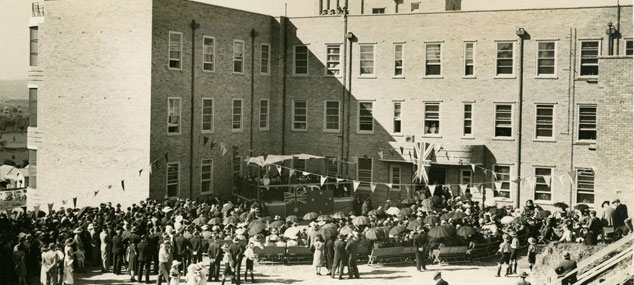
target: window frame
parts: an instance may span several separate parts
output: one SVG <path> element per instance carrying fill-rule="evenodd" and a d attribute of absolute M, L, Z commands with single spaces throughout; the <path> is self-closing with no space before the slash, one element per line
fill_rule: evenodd
<path fill-rule="evenodd" d="M 215 105 L 214 98 L 207 97 L 203 97 L 201 101 L 201 132 L 205 134 L 214 133 L 215 117 Z M 204 128 L 205 122 L 205 101 L 211 101 L 211 119 L 210 124 L 211 128 L 207 130 Z"/>
<path fill-rule="evenodd" d="M 232 171 L 232 176 L 234 177 L 237 175 L 235 174 L 242 175 L 244 168 L 243 170 L 244 163 L 243 158 L 241 155 L 237 155 L 232 157 L 232 163 L 231 167 Z M 236 170 L 236 161 L 238 161 L 239 162 L 237 166 L 238 166 L 237 172 Z"/>
<path fill-rule="evenodd" d="M 536 141 L 551 141 L 551 142 L 556 140 L 556 104 L 552 103 L 535 103 L 534 129 L 534 134 L 533 139 Z M 552 108 L 551 123 L 551 135 L 552 136 L 548 137 L 538 136 L 538 110 L 547 106 Z"/>
<path fill-rule="evenodd" d="M 375 129 L 374 127 L 375 123 L 374 112 L 374 101 L 364 100 L 360 100 L 362 101 L 358 101 L 357 106 L 357 134 L 373 134 Z M 361 130 L 361 104 L 364 104 L 362 103 L 367 103 L 371 104 L 372 109 L 370 110 L 372 121 L 372 130 L 368 131 L 369 130 Z"/>
<path fill-rule="evenodd" d="M 342 44 L 338 43 L 327 43 L 326 45 L 325 43 L 326 49 L 326 57 L 324 69 L 324 76 L 329 77 L 333 77 L 340 78 L 342 75 L 342 66 L 343 68 L 342 59 Z M 332 48 L 338 48 L 338 52 L 337 54 L 339 58 L 339 60 L 337 61 L 333 61 L 329 60 L 330 53 L 329 55 L 328 51 Z M 331 69 L 329 65 L 332 61 L 332 63 L 337 62 L 338 64 L 336 69 L 338 73 L 339 74 L 331 74 L 329 73 Z"/>
<path fill-rule="evenodd" d="M 214 168 L 213 163 L 213 159 L 209 158 L 207 159 L 202 159 L 201 162 L 201 172 L 200 181 L 201 185 L 200 192 L 203 193 L 213 193 L 213 176 L 214 178 L 213 172 Z M 203 178 L 205 173 L 204 169 L 205 166 L 209 166 L 210 170 L 209 171 L 209 179 L 207 179 Z M 206 183 L 204 182 L 209 182 L 209 188 L 207 191 L 203 191 L 203 183 Z M 204 163 L 207 162 L 209 163 Z"/>
<path fill-rule="evenodd" d="M 476 78 L 476 56 L 477 42 L 475 41 L 464 41 L 463 44 L 463 78 Z M 466 74 L 468 64 L 467 63 L 467 46 L 468 44 L 472 44 L 472 52 L 471 59 L 472 63 L 471 64 L 473 73 L 469 75 Z"/>
<path fill-rule="evenodd" d="M 576 128 L 575 141 L 578 143 L 596 143 L 598 135 L 598 105 L 596 104 L 577 104 L 576 121 Z M 580 139 L 579 136 L 581 132 L 580 127 L 581 108 L 588 108 L 591 107 L 595 108 L 595 114 L 594 123 L 595 127 L 594 129 L 595 135 L 595 139 L 591 140 L 585 139 Z"/>
<path fill-rule="evenodd" d="M 533 176 L 535 179 L 535 184 L 532 190 L 533 190 L 533 199 L 537 202 L 546 202 L 548 203 L 553 201 L 554 191 L 553 175 L 554 171 L 555 168 L 551 166 L 546 166 L 536 165 L 532 168 L 533 172 Z M 550 186 L 546 183 L 541 184 L 538 180 L 541 176 L 543 178 L 543 174 L 542 176 L 541 174 L 539 178 L 537 174 L 536 175 L 537 169 L 549 169 L 550 171 Z M 549 200 L 537 199 L 537 194 L 540 193 L 547 193 L 551 196 Z M 537 189 L 538 185 L 545 185 L 549 187 L 549 192 L 543 191 L 538 191 Z"/>
<path fill-rule="evenodd" d="M 168 66 L 167 64 L 168 70 L 182 70 L 183 66 L 183 33 L 181 32 L 173 31 L 169 31 L 168 34 Z M 177 59 L 172 59 L 171 54 L 172 49 L 171 46 L 171 37 L 174 33 L 174 35 L 178 35 L 180 36 L 179 51 L 179 57 L 178 59 L 179 67 L 171 67 L 171 61 Z"/>
<path fill-rule="evenodd" d="M 634 39 L 630 38 L 625 38 L 624 41 L 624 46 L 623 51 L 625 56 L 630 56 L 634 55 Z M 632 43 L 632 48 L 631 50 L 632 52 L 633 53 L 628 55 L 627 52 L 628 50 L 627 45 L 628 41 L 630 43 Z"/>
<path fill-rule="evenodd" d="M 460 185 L 466 184 L 464 183 L 464 178 L 466 178 L 467 177 L 463 174 L 466 172 L 470 173 L 469 174 L 468 179 L 469 177 L 469 181 L 467 184 L 469 186 L 473 184 L 473 173 L 472 169 L 468 168 L 464 168 L 460 169 Z"/>
<path fill-rule="evenodd" d="M 495 55 L 494 74 L 495 78 L 515 78 L 516 74 L 516 50 L 515 52 L 516 46 L 516 41 L 514 40 L 502 40 L 498 41 L 495 41 Z M 512 45 L 512 50 L 511 48 L 512 55 L 511 60 L 512 64 L 511 68 L 511 72 L 510 74 L 504 73 L 498 73 L 498 62 L 500 59 L 498 55 L 499 50 L 498 45 L 508 43 Z"/>
<path fill-rule="evenodd" d="M 181 135 L 182 126 L 181 121 L 182 123 L 182 98 L 180 97 L 168 97 L 167 100 L 167 135 L 169 136 L 174 135 L 172 136 Z M 170 132 L 169 127 L 175 125 L 170 123 L 170 101 L 173 100 L 178 100 L 178 127 L 177 125 L 178 131 L 176 132 Z"/>
<path fill-rule="evenodd" d="M 324 100 L 324 104 L 323 123 L 323 132 L 332 133 L 339 133 L 341 130 L 341 101 L 339 100 Z M 331 102 L 336 102 L 337 104 L 337 129 L 329 129 L 327 126 L 328 120 L 327 122 L 328 114 L 327 112 L 328 108 L 328 103 L 333 103 Z"/>
<path fill-rule="evenodd" d="M 514 103 L 507 103 L 497 102 L 499 103 L 494 103 L 494 107 L 493 110 L 494 114 L 493 121 L 493 138 L 499 140 L 514 140 L 515 136 L 514 137 L 515 125 L 515 108 Z M 501 106 L 502 105 L 506 105 L 511 106 L 511 117 L 510 115 L 511 121 L 510 125 L 511 130 L 509 136 L 497 136 L 496 132 L 497 126 L 497 106 Z"/>
<path fill-rule="evenodd" d="M 500 190 L 496 189 L 493 193 L 494 199 L 499 200 L 508 200 L 512 199 L 511 183 L 513 183 L 511 179 L 511 174 L 513 170 L 513 165 L 511 164 L 498 163 L 493 165 L 493 171 L 498 174 L 496 175 L 492 175 L 493 182 L 499 182 L 503 183 L 507 182 L 509 186 L 508 190 Z M 499 175 L 501 172 L 497 170 L 497 167 L 507 167 L 509 171 L 507 175 L 508 175 L 508 180 L 501 180 L 499 179 Z M 508 192 L 508 197 L 497 195 L 496 196 L 496 192 L 502 192 Z"/>
<path fill-rule="evenodd" d="M 592 168 L 575 167 L 575 182 L 574 180 L 575 188 L 575 194 L 576 192 L 575 199 L 576 203 L 578 204 L 583 203 L 581 204 L 593 205 L 595 200 L 596 200 L 596 174 Z M 581 171 L 591 171 L 592 173 L 593 183 L 593 187 L 592 191 L 582 190 L 581 192 L 579 189 L 579 176 Z M 593 197 L 593 202 L 587 203 L 580 201 L 579 200 L 579 195 L 581 194 L 590 195 L 590 193 Z"/>
<path fill-rule="evenodd" d="M 462 112 L 462 138 L 473 138 L 474 136 L 473 132 L 474 130 L 474 123 L 473 125 L 474 117 L 473 115 L 474 111 L 474 102 L 463 102 L 462 105 L 463 105 Z M 466 124 L 465 124 L 467 120 L 470 122 L 470 133 L 468 134 L 465 133 Z M 469 105 L 471 109 L 469 112 L 470 114 L 470 118 L 466 119 L 466 112 L 467 114 L 466 107 L 468 105 Z"/>
<path fill-rule="evenodd" d="M 245 72 L 245 61 L 246 57 L 245 50 L 245 44 L 244 40 L 234 39 L 233 38 L 232 53 L 232 74 L 244 74 Z M 236 57 L 236 44 L 241 44 L 241 58 Z M 236 71 L 235 66 L 236 68 L 236 62 L 240 62 L 241 69 L 240 71 Z"/>
<path fill-rule="evenodd" d="M 215 72 L 216 63 L 216 41 L 215 37 L 211 36 L 203 36 L 202 43 L 203 52 L 202 57 L 202 71 L 205 72 Z M 205 40 L 207 39 L 211 39 L 212 41 L 212 49 L 211 53 L 212 61 L 210 62 L 205 60 L 205 55 L 209 54 L 205 53 L 205 49 L 207 45 L 205 45 Z M 211 64 L 211 70 L 205 69 L 205 64 Z"/>
<path fill-rule="evenodd" d="M 393 184 L 392 185 L 392 188 L 387 190 L 400 191 L 400 184 L 402 184 L 402 177 L 403 179 L 402 172 L 403 168 L 399 165 L 391 164 L 389 170 L 389 183 Z M 394 183 L 394 169 L 398 169 L 398 183 Z"/>
<path fill-rule="evenodd" d="M 559 45 L 557 40 L 537 40 L 536 43 L 535 66 L 535 76 L 538 78 L 557 78 L 558 74 L 557 75 L 558 62 L 557 57 Z M 548 73 L 541 74 L 539 70 L 540 66 L 539 61 L 540 63 L 540 43 L 554 43 L 553 54 L 553 74 L 546 74 Z"/>
<path fill-rule="evenodd" d="M 260 46 L 260 65 L 259 67 L 260 75 L 267 76 L 271 74 L 271 45 L 267 43 L 261 43 Z M 265 62 L 263 57 L 264 51 L 263 53 L 265 45 L 268 49 L 267 56 Z M 267 67 L 267 71 L 263 73 L 262 69 L 263 65 Z M 262 64 L 266 62 L 266 65 Z"/>
<path fill-rule="evenodd" d="M 33 26 L 29 27 L 29 66 L 31 67 L 35 67 L 39 65 L 39 27 L 37 26 Z M 32 36 L 35 34 L 35 37 Z"/>
<path fill-rule="evenodd" d="M 305 45 L 294 45 L 293 48 L 293 64 L 292 75 L 298 77 L 300 77 L 309 76 L 310 72 L 309 73 L 310 63 L 310 59 L 309 61 L 310 54 L 308 46 L 308 45 L 303 44 Z M 298 47 L 302 47 L 306 48 L 306 73 L 297 73 L 297 49 Z"/>
<path fill-rule="evenodd" d="M 270 100 L 267 98 L 262 98 L 259 100 L 258 117 L 258 129 L 261 131 L 269 131 L 270 129 Z M 263 102 L 266 102 L 266 115 L 265 113 L 266 118 L 265 123 L 266 121 L 266 126 L 262 128 L 262 114 L 263 116 L 262 110 Z"/>
<path fill-rule="evenodd" d="M 178 161 L 174 162 L 167 162 L 166 165 L 166 182 L 165 186 L 166 194 L 164 194 L 168 197 L 176 197 L 180 196 L 181 189 L 180 186 L 181 178 L 180 180 L 181 172 L 180 163 L 181 162 Z M 175 184 L 173 182 L 170 183 L 169 176 L 170 165 L 176 165 L 177 173 L 177 179 L 176 184 L 175 182 L 176 188 L 176 195 L 174 196 L 170 196 L 169 193 L 169 187 Z"/>
<path fill-rule="evenodd" d="M 579 54 L 576 60 L 577 60 L 578 68 L 577 78 L 597 78 L 600 71 L 599 68 L 598 58 L 601 57 L 602 53 L 602 39 L 579 39 L 578 42 L 578 54 Z M 581 71 L 582 69 L 582 47 L 584 42 L 597 42 L 598 44 L 598 53 L 596 57 L 597 61 L 596 65 L 597 67 L 597 75 L 582 75 Z"/>
<path fill-rule="evenodd" d="M 308 100 L 306 99 L 292 99 L 291 102 L 291 106 L 292 110 L 291 115 L 291 131 L 305 132 L 308 131 Z M 304 116 L 305 118 L 304 122 L 300 121 L 296 121 L 296 103 L 299 102 L 304 102 L 305 106 L 304 108 L 305 112 Z M 304 123 L 305 127 L 303 129 L 301 128 L 296 128 L 295 125 L 297 123 Z"/>
<path fill-rule="evenodd" d="M 405 58 L 405 43 L 403 42 L 395 42 L 397 43 L 393 43 L 393 75 L 392 73 L 393 78 L 405 78 L 404 68 Z M 396 49 L 398 45 L 399 46 L 401 47 L 400 55 L 401 67 L 397 66 L 397 61 L 400 59 L 397 59 L 397 53 Z M 400 67 L 401 74 L 397 76 L 396 72 Z"/>
<path fill-rule="evenodd" d="M 374 8 L 371 8 L 371 14 L 374 15 L 380 15 L 385 14 L 386 10 L 386 7 L 378 7 Z M 378 13 L 375 13 L 375 9 L 376 11 Z"/>
<path fill-rule="evenodd" d="M 231 111 L 231 129 L 232 133 L 235 133 L 242 132 L 244 128 L 244 102 L 242 98 L 232 98 Z M 233 122 L 234 123 L 235 122 L 234 117 L 236 115 L 234 112 L 234 108 L 236 100 L 240 102 L 240 112 L 239 117 L 240 115 L 240 128 L 234 128 Z"/>
<path fill-rule="evenodd" d="M 368 187 L 368 190 L 371 186 L 370 185 L 374 180 L 373 181 L 374 169 L 374 159 L 370 157 L 357 157 L 356 172 L 356 180 L 360 182 L 359 186 Z M 361 159 L 369 159 L 370 161 L 370 181 L 362 181 L 359 176 L 360 169 L 359 165 L 361 164 L 359 163 Z M 368 185 L 363 185 L 368 182 Z M 368 170 L 363 170 L 366 171 Z"/>
<path fill-rule="evenodd" d="M 359 71 L 358 76 L 361 78 L 376 78 L 376 43 L 359 43 L 358 55 L 359 57 Z M 365 73 L 367 74 L 362 73 L 363 68 L 361 64 L 365 61 L 366 62 L 370 60 L 366 59 L 362 59 L 361 55 L 362 51 L 361 52 L 362 48 L 366 46 L 371 46 L 372 48 L 372 73 Z"/>
<path fill-rule="evenodd" d="M 442 105 L 440 101 L 424 101 L 423 104 L 423 137 L 442 137 L 442 130 L 440 126 L 441 124 L 442 115 L 442 111 L 441 107 Z M 429 106 L 434 105 L 438 106 L 438 117 L 437 121 L 438 121 L 436 128 L 437 128 L 437 132 L 435 133 L 429 133 L 428 134 L 426 130 L 425 131 L 427 119 L 428 121 L 426 108 L 429 104 Z"/>
<path fill-rule="evenodd" d="M 392 130 L 392 134 L 397 135 L 402 135 L 403 133 L 403 104 L 404 100 L 393 100 L 392 103 Z M 396 109 L 397 103 L 399 106 L 399 115 L 397 120 L 396 112 L 397 108 Z M 397 133 L 395 126 L 395 125 L 398 120 L 399 123 L 399 130 Z"/>
<path fill-rule="evenodd" d="M 443 46 L 444 46 L 442 41 L 429 41 L 431 42 L 426 42 L 424 43 L 423 64 L 423 77 L 426 78 L 442 78 L 443 76 L 443 65 L 444 57 Z M 440 54 L 439 59 L 439 63 L 437 64 L 439 67 L 439 74 L 428 74 L 428 70 L 427 69 L 429 64 L 428 62 L 429 58 L 427 52 L 427 47 L 430 45 L 438 45 Z"/>

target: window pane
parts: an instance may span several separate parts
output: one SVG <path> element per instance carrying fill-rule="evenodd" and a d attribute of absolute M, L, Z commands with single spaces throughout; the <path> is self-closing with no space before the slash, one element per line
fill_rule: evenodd
<path fill-rule="evenodd" d="M 513 43 L 497 43 L 497 47 L 496 72 L 497 75 L 504 74 L 513 74 Z"/>
<path fill-rule="evenodd" d="M 373 131 L 373 122 L 372 107 L 372 103 L 370 102 L 362 102 L 360 103 L 359 104 L 359 130 L 362 131 Z"/>

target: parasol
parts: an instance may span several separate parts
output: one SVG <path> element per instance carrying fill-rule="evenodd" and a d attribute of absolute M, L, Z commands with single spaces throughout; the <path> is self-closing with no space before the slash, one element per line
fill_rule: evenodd
<path fill-rule="evenodd" d="M 477 233 L 477 230 L 474 228 L 470 226 L 463 226 L 458 229 L 456 233 L 457 235 L 462 237 L 467 238 Z"/>
<path fill-rule="evenodd" d="M 502 218 L 500 222 L 503 224 L 510 224 L 514 219 L 514 217 L 512 216 L 506 216 Z"/>
<path fill-rule="evenodd" d="M 398 214 L 400 211 L 400 209 L 396 207 L 391 207 L 385 212 L 389 215 L 398 215 Z"/>
<path fill-rule="evenodd" d="M 421 227 L 423 223 L 422 220 L 418 219 L 410 222 L 409 223 L 406 228 L 408 230 L 416 230 L 420 225 Z"/>
<path fill-rule="evenodd" d="M 398 235 L 402 233 L 406 230 L 406 228 L 402 226 L 395 226 L 389 230 L 389 236 L 394 236 Z"/>
<path fill-rule="evenodd" d="M 332 227 L 322 227 L 321 229 L 317 231 L 317 235 L 321 235 L 324 239 L 325 240 L 331 239 L 333 237 L 337 236 L 337 229 Z"/>
<path fill-rule="evenodd" d="M 262 222 L 266 223 L 269 222 L 273 220 L 273 218 L 269 216 L 265 216 L 267 217 L 262 217 L 257 220 Z"/>
<path fill-rule="evenodd" d="M 440 219 L 444 221 L 446 221 L 452 218 L 452 213 L 446 213 L 442 215 Z"/>
<path fill-rule="evenodd" d="M 560 208 L 564 210 L 570 207 L 565 203 L 561 202 L 557 202 L 552 205 L 555 207 Z"/>
<path fill-rule="evenodd" d="M 339 232 L 340 234 L 347 235 L 353 232 L 356 229 L 353 226 L 349 225 L 347 225 L 340 229 Z"/>
<path fill-rule="evenodd" d="M 376 228 L 372 228 L 365 233 L 365 237 L 369 240 L 376 240 L 385 238 L 386 236 L 385 232 Z"/>
<path fill-rule="evenodd" d="M 327 221 L 331 220 L 331 217 L 328 215 L 319 215 L 321 216 L 317 217 L 317 221 Z"/>
<path fill-rule="evenodd" d="M 408 216 L 412 214 L 413 212 L 414 211 L 410 208 L 404 208 L 400 209 L 400 210 L 398 214 L 398 216 Z"/>
<path fill-rule="evenodd" d="M 290 215 L 285 218 L 285 219 L 288 223 L 289 222 L 295 223 L 299 221 L 299 218 L 297 216 L 293 215 Z"/>
<path fill-rule="evenodd" d="M 430 199 L 426 199 L 421 202 L 421 209 L 424 211 L 430 212 L 434 210 L 434 202 Z"/>
<path fill-rule="evenodd" d="M 346 215 L 342 212 L 338 212 L 334 214 L 331 216 L 335 219 L 345 219 L 346 217 Z"/>
<path fill-rule="evenodd" d="M 283 226 L 284 226 L 284 222 L 277 220 L 279 221 L 275 221 L 269 224 L 269 228 L 279 228 Z"/>
<path fill-rule="evenodd" d="M 266 224 L 265 224 L 261 222 L 258 222 L 254 223 L 249 226 L 249 230 L 248 232 L 249 236 L 255 236 L 260 233 L 266 228 Z"/>
<path fill-rule="evenodd" d="M 296 227 L 292 227 L 287 229 L 286 229 L 283 235 L 288 238 L 293 238 L 297 236 L 301 230 L 300 228 Z"/>
<path fill-rule="evenodd" d="M 303 216 L 303 220 L 307 220 L 306 221 L 317 219 L 316 218 L 320 216 L 316 213 L 314 212 L 310 212 L 308 213 Z"/>
<path fill-rule="evenodd" d="M 233 216 L 230 216 L 228 217 L 223 220 L 223 224 L 235 224 L 239 223 L 239 219 Z"/>
<path fill-rule="evenodd" d="M 440 221 L 440 219 L 436 216 L 426 216 L 423 221 L 425 224 L 432 225 L 438 224 Z"/>
<path fill-rule="evenodd" d="M 402 200 L 401 203 L 401 204 L 405 204 L 407 205 L 416 203 L 416 200 L 414 198 L 410 197 L 407 198 Z"/>
<path fill-rule="evenodd" d="M 460 220 L 468 216 L 465 213 L 461 212 L 454 212 L 451 216 L 452 219 L 456 220 Z"/>
<path fill-rule="evenodd" d="M 446 238 L 451 237 L 454 235 L 455 231 L 452 227 L 438 226 L 433 228 L 428 232 L 428 236 L 432 238 Z"/>
<path fill-rule="evenodd" d="M 360 225 L 368 225 L 370 222 L 369 218 L 365 216 L 357 216 L 359 217 L 355 217 L 352 221 L 353 225 L 359 226 Z"/>
<path fill-rule="evenodd" d="M 206 223 L 209 225 L 218 225 L 222 224 L 222 219 L 220 218 L 212 218 Z"/>
<path fill-rule="evenodd" d="M 548 218 L 551 214 L 551 212 L 547 210 L 543 210 L 541 211 L 540 211 L 535 214 L 535 218 L 538 219 L 543 219 L 541 220 Z"/>

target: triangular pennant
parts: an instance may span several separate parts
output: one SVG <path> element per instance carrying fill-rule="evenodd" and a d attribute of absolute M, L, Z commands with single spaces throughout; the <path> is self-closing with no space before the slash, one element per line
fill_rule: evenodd
<path fill-rule="evenodd" d="M 336 178 L 336 182 L 338 183 L 344 180 L 341 178 Z"/>
<path fill-rule="evenodd" d="M 125 191 L 125 184 L 124 180 L 121 180 L 121 186 L 123 191 Z"/>
<path fill-rule="evenodd" d="M 6 208 L 8 209 L 5 209 L 7 217 L 11 217 L 12 213 L 12 210 L 10 208 Z"/>
<path fill-rule="evenodd" d="M 53 209 L 54 203 L 49 203 L 47 204 L 48 208 L 48 212 L 49 214 L 51 213 Z"/>
<path fill-rule="evenodd" d="M 289 177 L 292 177 L 295 171 L 294 169 L 289 169 Z"/>
<path fill-rule="evenodd" d="M 552 186 L 551 185 L 551 177 L 550 175 L 547 175 L 543 176 L 543 178 L 548 187 Z"/>
<path fill-rule="evenodd" d="M 210 150 L 214 150 L 213 149 L 216 144 L 215 142 L 211 141 L 210 144 Z"/>
<path fill-rule="evenodd" d="M 383 151 L 379 151 L 378 154 L 380 159 L 383 160 L 384 156 Z"/>
<path fill-rule="evenodd" d="M 303 171 L 302 174 L 303 176 L 307 176 L 311 174 L 309 172 Z"/>
<path fill-rule="evenodd" d="M 393 184 L 391 183 L 386 183 L 388 184 L 384 184 L 389 188 L 387 189 L 392 189 L 393 188 Z"/>
<path fill-rule="evenodd" d="M 376 188 L 376 183 L 372 182 L 371 184 L 370 182 L 370 186 L 371 192 L 374 192 Z"/>
<path fill-rule="evenodd" d="M 34 217 L 37 218 L 38 218 L 39 214 L 40 205 L 34 205 Z"/>
<path fill-rule="evenodd" d="M 204 136 L 203 139 L 203 145 L 206 145 L 208 143 L 209 139 L 207 136 Z"/>
<path fill-rule="evenodd" d="M 97 191 L 93 191 L 93 197 L 97 196 L 97 195 L 99 192 L 99 190 L 95 190 Z"/>
<path fill-rule="evenodd" d="M 112 187 L 112 185 L 108 185 L 108 189 L 111 189 Z"/>
<path fill-rule="evenodd" d="M 360 185 L 360 181 L 355 181 L 357 180 L 353 181 L 353 192 L 355 192 L 359 186 Z"/>
<path fill-rule="evenodd" d="M 279 165 L 275 165 L 276 167 L 276 169 L 280 176 L 282 173 L 282 167 Z"/>
<path fill-rule="evenodd" d="M 461 193 L 465 193 L 467 189 L 468 185 L 466 184 L 460 184 L 459 186 L 461 190 Z"/>
<path fill-rule="evenodd" d="M 428 185 L 428 187 L 430 191 L 432 196 L 434 195 L 436 189 L 436 185 Z"/>
<path fill-rule="evenodd" d="M 575 172 L 567 172 L 568 178 L 570 182 L 570 185 L 575 185 L 574 178 L 573 179 L 574 173 Z"/>
<path fill-rule="evenodd" d="M 140 169 L 138 172 L 139 176 L 141 176 L 143 171 L 143 169 Z"/>
<path fill-rule="evenodd" d="M 406 191 L 409 198 L 410 195 L 410 186 L 409 185 L 405 185 Z"/>
<path fill-rule="evenodd" d="M 323 186 L 327 178 L 328 177 L 322 176 L 320 176 L 320 186 Z"/>
<path fill-rule="evenodd" d="M 502 182 L 494 182 L 495 188 L 496 190 L 500 190 L 502 185 Z"/>
<path fill-rule="evenodd" d="M 399 146 L 400 152 L 402 156 L 404 153 L 404 147 L 403 146 Z"/>
<path fill-rule="evenodd" d="M 493 171 L 491 171 L 493 178 L 497 180 L 498 178 L 497 173 Z"/>
<path fill-rule="evenodd" d="M 66 205 L 67 204 L 67 200 L 62 200 L 62 205 Z"/>
<path fill-rule="evenodd" d="M 164 154 L 164 158 L 166 162 L 169 161 L 169 154 L 167 152 Z"/>
<path fill-rule="evenodd" d="M 472 172 L 475 173 L 475 169 L 476 165 L 472 163 L 470 163 L 471 169 L 472 167 Z"/>
<path fill-rule="evenodd" d="M 73 197 L 73 207 L 76 208 L 77 206 L 77 197 Z"/>
<path fill-rule="evenodd" d="M 222 142 L 220 142 L 221 155 L 223 156 L 227 153 L 227 149 L 225 144 Z"/>

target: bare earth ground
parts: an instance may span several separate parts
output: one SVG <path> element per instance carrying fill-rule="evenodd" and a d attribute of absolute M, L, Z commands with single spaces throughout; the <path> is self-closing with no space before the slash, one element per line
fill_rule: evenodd
<path fill-rule="evenodd" d="M 316 276 L 314 267 L 307 265 L 294 265 L 290 266 L 276 265 L 255 265 L 255 279 L 258 284 L 350 284 L 361 284 L 365 285 L 378 284 L 384 285 L 389 284 L 435 284 L 431 277 L 435 271 L 441 271 L 444 279 L 452 285 L 470 285 L 479 284 L 502 285 L 515 284 L 518 280 L 518 276 L 494 278 L 496 271 L 496 258 L 488 260 L 458 265 L 429 265 L 426 272 L 418 272 L 413 264 L 401 265 L 381 265 L 369 266 L 365 264 L 359 265 L 360 279 L 354 279 L 348 280 L 346 276 L 341 280 L 332 279 L 328 276 Z M 134 282 L 129 282 L 129 275 L 102 274 L 98 272 L 91 273 L 75 274 L 75 284 L 142 284 Z M 528 269 L 524 258 L 518 268 L 518 272 Z M 151 276 L 152 285 L 156 283 L 156 276 Z M 182 276 L 180 284 L 185 284 L 185 280 Z M 326 274 L 326 269 L 322 268 L 322 274 Z M 219 284 L 219 282 L 213 282 L 207 284 Z M 528 281 L 532 280 L 529 276 Z"/>

